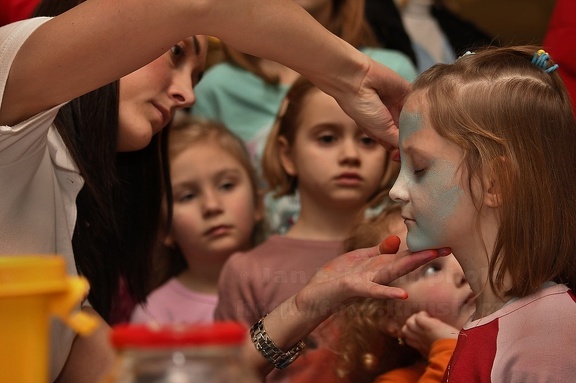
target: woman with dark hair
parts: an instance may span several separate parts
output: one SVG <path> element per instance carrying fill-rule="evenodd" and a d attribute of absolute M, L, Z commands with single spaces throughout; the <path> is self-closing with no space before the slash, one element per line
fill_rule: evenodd
<path fill-rule="evenodd" d="M 58 15 L 53 18 L 37 17 L 0 27 L 0 219 L 0 252 L 5 254 L 56 253 L 66 258 L 69 274 L 85 274 L 91 285 L 88 311 L 96 312 L 108 321 L 118 301 L 119 284 L 123 280 L 131 296 L 138 301 L 144 298 L 149 280 L 151 247 L 156 238 L 161 190 L 167 183 L 159 182 L 163 164 L 161 147 L 165 142 L 161 132 L 177 110 L 191 106 L 195 100 L 193 88 L 204 72 L 207 41 L 200 33 L 214 34 L 238 48 L 282 62 L 307 75 L 328 93 L 334 96 L 363 127 L 391 146 L 398 140 L 394 121 L 408 84 L 389 69 L 370 60 L 328 32 L 291 1 L 276 0 L 194 1 L 91 0 L 66 2 L 50 0 L 39 8 L 39 14 Z M 93 381 L 112 360 L 105 326 L 92 338 L 76 338 L 71 330 L 55 325 L 52 329 L 51 380 L 77 383 Z M 282 38 L 290 49 L 275 43 Z"/>

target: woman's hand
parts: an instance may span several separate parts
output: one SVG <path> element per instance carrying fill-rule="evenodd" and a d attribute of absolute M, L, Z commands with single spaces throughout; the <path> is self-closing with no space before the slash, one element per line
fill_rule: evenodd
<path fill-rule="evenodd" d="M 359 127 L 367 134 L 389 150 L 393 149 L 398 147 L 398 120 L 404 99 L 410 88 L 410 83 L 395 72 L 370 58 L 366 57 L 363 69 L 358 71 L 358 84 L 353 92 L 347 91 L 340 94 L 332 94 L 346 113 L 355 120 Z"/>
<path fill-rule="evenodd" d="M 375 247 L 351 251 L 336 258 L 322 267 L 312 278 L 309 282 L 295 297 L 295 302 L 297 309 L 310 318 L 317 318 L 322 321 L 333 313 L 349 305 L 358 297 L 366 297 L 382 299 L 405 299 L 408 295 L 403 289 L 385 285 L 392 281 L 426 263 L 440 256 L 444 256 L 450 253 L 450 249 L 429 250 L 413 253 L 407 250 L 396 254 L 401 240 L 396 235 L 387 238 Z"/>
<path fill-rule="evenodd" d="M 352 251 L 337 257 L 322 267 L 312 278 L 302 290 L 279 305 L 264 318 L 264 326 L 269 336 L 278 347 L 286 351 L 310 334 L 315 328 L 332 314 L 352 303 L 356 298 L 365 297 L 384 299 L 407 298 L 407 293 L 400 288 L 385 286 L 391 281 L 438 257 L 450 254 L 450 249 L 427 250 L 416 253 L 406 251 L 396 254 L 401 240 L 396 236 L 391 236 L 382 241 L 378 246 Z M 272 365 L 258 353 L 251 341 L 247 340 L 244 349 L 244 358 L 264 376 L 272 369 Z"/>

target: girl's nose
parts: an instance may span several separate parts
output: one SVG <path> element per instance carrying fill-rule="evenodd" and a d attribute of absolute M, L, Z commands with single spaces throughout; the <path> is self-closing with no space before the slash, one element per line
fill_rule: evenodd
<path fill-rule="evenodd" d="M 220 213 L 222 210 L 222 206 L 219 198 L 216 192 L 211 191 L 209 192 L 205 192 L 203 196 L 202 203 L 202 211 L 204 216 L 211 216 Z"/>
<path fill-rule="evenodd" d="M 400 172 L 393 186 L 390 190 L 389 194 L 390 198 L 396 202 L 404 202 L 404 203 L 408 201 L 408 195 L 405 184 L 405 181 L 402 175 L 402 172 Z"/>
<path fill-rule="evenodd" d="M 348 163 L 355 164 L 359 163 L 359 150 L 354 140 L 343 140 L 341 148 L 341 154 L 340 158 L 342 163 Z"/>

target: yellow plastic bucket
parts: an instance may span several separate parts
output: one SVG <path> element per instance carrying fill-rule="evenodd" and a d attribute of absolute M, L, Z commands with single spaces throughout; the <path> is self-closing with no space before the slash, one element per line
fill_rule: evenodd
<path fill-rule="evenodd" d="M 49 329 L 51 316 L 56 316 L 68 325 L 81 334 L 88 334 L 98 326 L 98 319 L 76 310 L 88 290 L 88 282 L 82 277 L 71 277 L 67 275 L 64 259 L 58 256 L 32 255 L 22 255 L 18 256 L 0 256 L 0 382 L 23 383 L 42 383 L 48 381 L 49 350 Z"/>

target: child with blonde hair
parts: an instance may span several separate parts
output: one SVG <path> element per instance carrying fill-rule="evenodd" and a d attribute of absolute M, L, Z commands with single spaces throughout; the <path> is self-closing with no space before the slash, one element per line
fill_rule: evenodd
<path fill-rule="evenodd" d="M 353 120 L 347 117 L 333 98 L 325 94 L 306 80 L 300 79 L 293 86 L 287 96 L 285 107 L 269 137 L 263 159 L 263 168 L 268 184 L 277 197 L 300 192 L 301 208 L 298 219 L 285 235 L 271 235 L 265 243 L 248 252 L 239 252 L 232 256 L 224 266 L 219 285 L 219 302 L 216 312 L 216 319 L 238 320 L 250 325 L 269 312 L 284 300 L 298 292 L 321 266 L 342 252 L 342 241 L 347 237 L 352 226 L 361 220 L 367 207 L 380 202 L 391 183 L 398 168 L 384 148 L 362 132 Z M 271 381 L 330 381 L 334 378 L 326 367 L 331 357 L 326 352 L 333 335 L 329 325 L 323 324 L 307 341 L 310 345 L 307 352 L 292 365 L 281 371 L 276 371 L 270 375 Z"/>
<path fill-rule="evenodd" d="M 454 350 L 459 330 L 474 312 L 473 294 L 460 266 L 452 254 L 434 260 L 391 282 L 389 286 L 400 287 L 409 294 L 405 300 L 383 300 L 366 298 L 355 303 L 338 315 L 341 334 L 339 346 L 340 361 L 337 366 L 337 371 L 344 381 L 359 383 L 366 382 L 389 383 L 441 383 L 446 368 Z M 359 224 L 346 241 L 346 250 L 350 250 L 372 246 L 391 234 L 403 239 L 401 249 L 405 249 L 406 227 L 403 222 L 400 205 L 392 203 L 378 215 Z"/>
<path fill-rule="evenodd" d="M 242 141 L 221 124 L 217 122 L 183 116 L 169 129 L 169 153 L 171 186 L 167 192 L 173 204 L 173 210 L 170 215 L 165 210 L 164 219 L 167 228 L 157 255 L 158 268 L 171 278 L 166 280 L 149 295 L 146 302 L 136 307 L 132 315 L 132 322 L 185 323 L 205 323 L 213 321 L 213 315 L 217 302 L 217 281 L 224 263 L 230 255 L 238 251 L 246 251 L 264 239 L 263 205 L 255 171 Z"/>
<path fill-rule="evenodd" d="M 569 95 L 549 55 L 533 46 L 488 49 L 465 55 L 450 65 L 439 64 L 426 71 L 416 81 L 400 115 L 400 141 L 401 171 L 389 195 L 402 205 L 402 215 L 408 228 L 407 245 L 411 251 L 446 246 L 451 248 L 477 297 L 475 314 L 464 326 L 444 378 L 445 382 L 572 382 L 576 372 L 574 356 L 576 349 L 576 297 L 573 290 L 576 285 L 576 150 L 576 125 Z"/>

